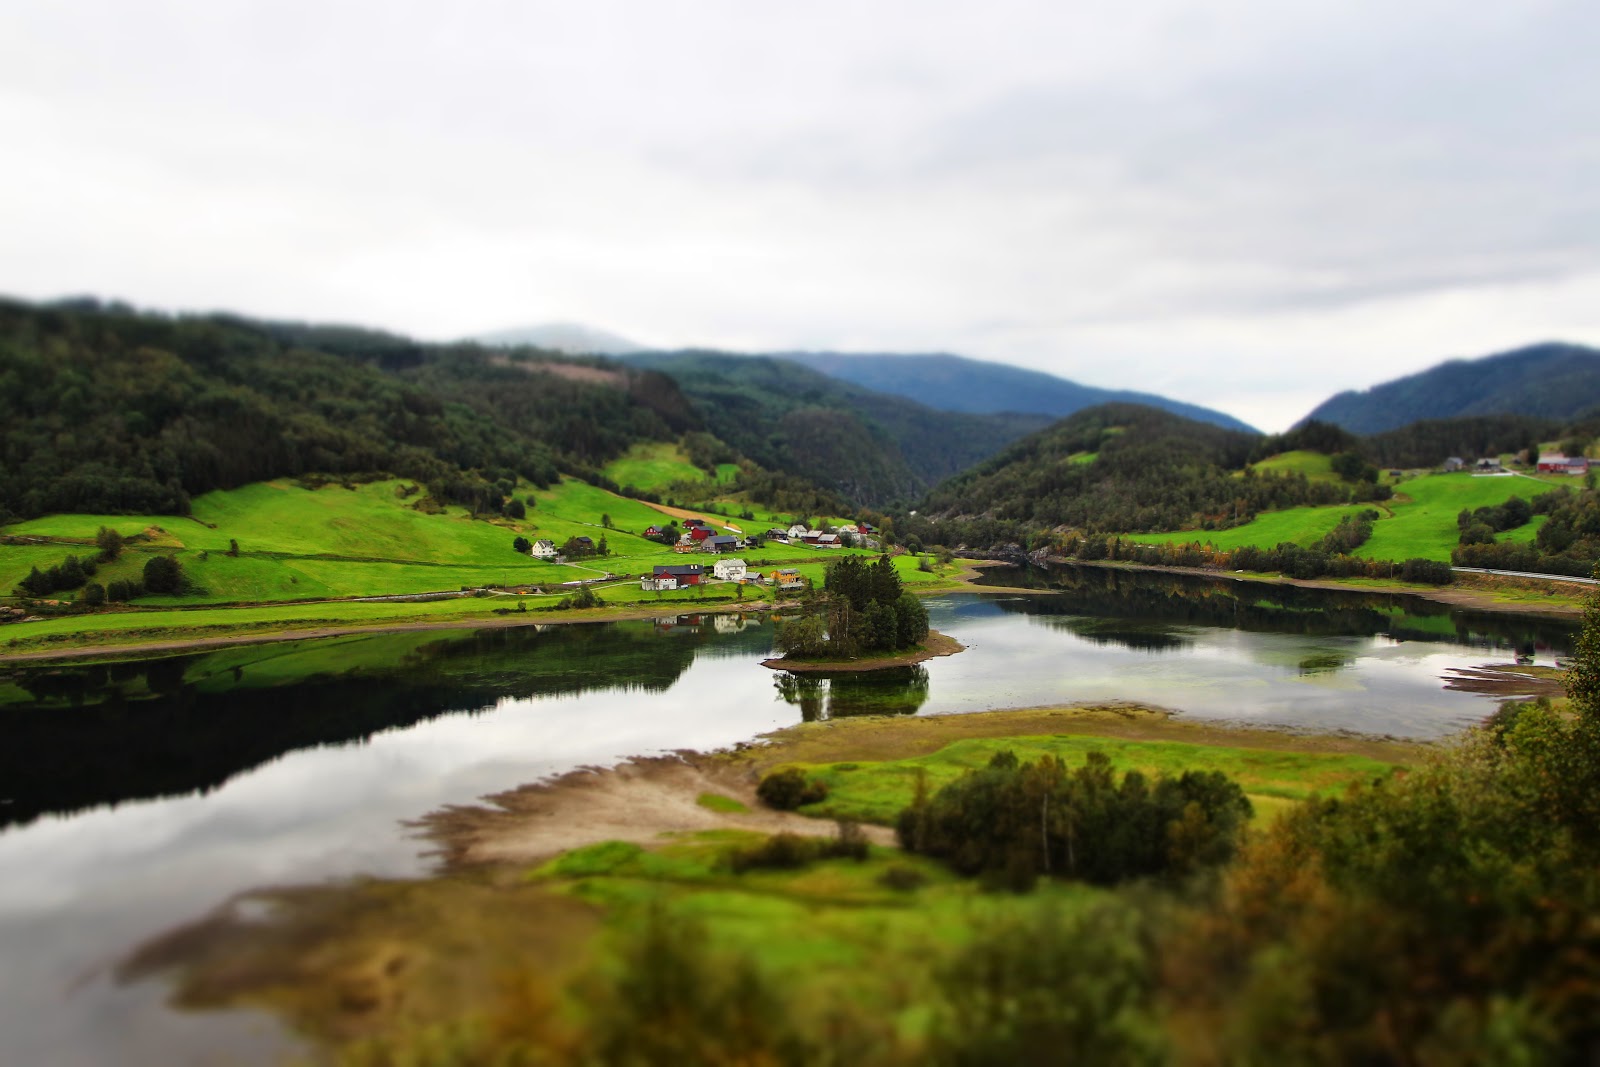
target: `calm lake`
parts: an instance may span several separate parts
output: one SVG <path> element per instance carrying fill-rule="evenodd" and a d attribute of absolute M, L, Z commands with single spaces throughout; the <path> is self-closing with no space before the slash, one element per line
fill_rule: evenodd
<path fill-rule="evenodd" d="M 206 912 L 242 889 L 363 874 L 425 873 L 430 861 L 402 821 L 571 768 L 667 750 L 724 746 L 797 721 L 860 714 L 941 714 L 1071 702 L 1122 700 L 1161 705 L 1195 717 L 1433 739 L 1483 719 L 1498 700 L 1446 687 L 1454 672 L 1517 660 L 1555 667 L 1569 647 L 1574 627 L 1541 619 L 1453 611 L 1416 598 L 1312 591 L 1254 583 L 1073 568 L 1049 572 L 991 572 L 990 582 L 1039 585 L 1038 593 L 955 594 L 928 601 L 933 625 L 970 649 L 917 667 L 830 678 L 776 674 L 757 664 L 770 653 L 772 625 L 759 617 L 685 616 L 648 621 L 384 635 L 269 644 L 111 665 L 0 670 L 0 1063 L 185 1064 L 277 1062 L 289 1045 L 270 1019 L 238 1013 L 186 1014 L 164 1010 L 161 982 L 116 982 L 115 963 L 140 940 Z"/>

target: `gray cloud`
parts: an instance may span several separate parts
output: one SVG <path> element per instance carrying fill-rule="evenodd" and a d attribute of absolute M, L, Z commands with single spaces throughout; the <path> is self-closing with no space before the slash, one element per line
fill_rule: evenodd
<path fill-rule="evenodd" d="M 439 337 L 550 319 L 576 320 L 661 341 L 766 348 L 948 349 L 1035 366 L 1098 384 L 1163 389 L 1275 427 L 1324 396 L 1457 356 L 1554 336 L 1600 342 L 1600 144 L 1591 119 L 1600 103 L 1599 8 L 1584 3 L 1275 3 L 1224 0 L 1202 5 L 819 3 L 788 11 L 741 4 L 396 3 L 368 10 L 306 3 L 59 3 L 13 0 L 0 46 L 0 130 L 10 151 L 0 174 L 0 289 L 34 297 L 88 289 L 156 305 L 347 319 Z"/>

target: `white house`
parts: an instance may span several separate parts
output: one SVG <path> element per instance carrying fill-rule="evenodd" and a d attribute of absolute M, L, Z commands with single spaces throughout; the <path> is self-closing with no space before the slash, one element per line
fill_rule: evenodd
<path fill-rule="evenodd" d="M 717 560 L 713 566 L 714 576 L 719 579 L 741 581 L 747 577 L 747 566 L 744 560 L 733 558 L 727 558 Z"/>
<path fill-rule="evenodd" d="M 790 539 L 803 538 L 809 531 L 804 525 L 796 524 L 790 527 L 788 531 L 788 535 Z"/>
<path fill-rule="evenodd" d="M 557 546 L 550 540 L 539 540 L 534 543 L 530 550 L 530 555 L 535 558 L 542 559 L 554 559 L 558 554 Z"/>

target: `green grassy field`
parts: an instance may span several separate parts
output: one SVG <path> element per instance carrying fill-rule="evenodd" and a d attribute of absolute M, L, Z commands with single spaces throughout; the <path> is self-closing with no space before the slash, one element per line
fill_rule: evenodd
<path fill-rule="evenodd" d="M 634 445 L 626 453 L 603 468 L 603 475 L 622 486 L 630 486 L 649 492 L 663 490 L 677 483 L 700 483 L 709 481 L 705 472 L 693 465 L 680 447 L 676 443 L 658 442 L 645 442 Z"/>
<path fill-rule="evenodd" d="M 15 525 L 2 532 L 17 537 L 54 539 L 51 543 L 0 544 L 0 589 L 10 589 L 35 566 L 44 569 L 72 554 L 92 558 L 95 531 L 106 525 L 134 539 L 116 562 L 101 565 L 94 580 L 137 579 L 152 554 L 176 554 L 190 580 L 205 592 L 181 597 L 142 597 L 129 609 L 9 625 L 2 635 L 14 651 L 60 643 L 176 640 L 213 633 L 261 633 L 275 629 L 388 625 L 405 622 L 484 621 L 518 605 L 518 597 L 500 595 L 422 603 L 326 601 L 330 598 L 412 595 L 493 586 L 535 586 L 547 592 L 520 598 L 532 612 L 570 593 L 561 584 L 606 573 L 636 576 L 661 563 L 709 562 L 703 554 L 686 557 L 641 536 L 646 528 L 669 521 L 658 509 L 571 479 L 545 490 L 519 489 L 533 503 L 523 521 L 475 519 L 458 507 L 433 515 L 415 509 L 397 481 L 307 489 L 283 480 L 208 494 L 195 501 L 193 517 L 58 515 Z M 645 592 L 629 579 L 599 587 L 609 606 L 714 604 L 737 600 L 733 584 L 663 593 Z M 557 565 L 514 552 L 511 542 L 518 535 L 560 543 L 577 534 L 606 540 L 612 555 Z M 792 566 L 820 585 L 827 562 L 853 550 L 824 552 L 774 543 L 743 556 L 757 572 Z M 956 567 L 927 574 L 907 555 L 895 563 L 908 587 L 932 588 L 951 585 Z M 770 599 L 772 591 L 750 586 L 741 592 L 744 600 Z M 231 539 L 240 545 L 237 556 L 227 554 Z M 765 525 L 745 521 L 741 526 L 765 530 Z M 708 515 L 717 524 L 738 521 Z"/>
<path fill-rule="evenodd" d="M 1522 477 L 1478 477 L 1463 472 L 1430 474 L 1397 483 L 1394 498 L 1381 504 L 1294 508 L 1260 514 L 1252 522 L 1224 531 L 1186 531 L 1132 536 L 1128 539 L 1148 543 L 1209 543 L 1223 550 L 1252 545 L 1269 548 L 1286 541 L 1308 546 L 1330 532 L 1344 515 L 1355 515 L 1371 507 L 1383 516 L 1374 523 L 1372 538 L 1355 553 L 1364 558 L 1398 560 L 1421 558 L 1447 561 L 1460 536 L 1456 520 L 1460 510 L 1499 505 L 1514 495 L 1528 499 L 1572 480 Z M 1501 535 L 1500 539 L 1515 542 L 1531 542 L 1545 518 L 1537 515 L 1528 525 Z M 1284 457 L 1317 455 L 1313 453 L 1286 453 Z"/>
<path fill-rule="evenodd" d="M 996 754 L 1009 749 L 1025 762 L 1049 753 L 1071 766 L 1080 766 L 1091 749 L 1105 752 L 1119 772 L 1136 769 L 1150 776 L 1180 773 L 1184 770 L 1219 771 L 1237 780 L 1250 796 L 1259 817 L 1271 817 L 1293 802 L 1341 790 L 1351 782 L 1386 774 L 1394 765 L 1358 755 L 1287 751 L 1167 742 L 1139 741 L 1077 735 L 968 739 L 954 742 L 929 755 L 891 761 L 864 763 L 845 762 L 807 766 L 805 770 L 828 785 L 828 799 L 803 809 L 807 814 L 888 824 L 912 801 L 917 775 L 925 774 L 929 788 L 934 791 L 968 771 L 985 765 Z"/>
<path fill-rule="evenodd" d="M 1299 473 L 1314 481 L 1340 481 L 1339 476 L 1333 472 L 1329 454 L 1302 450 L 1297 450 L 1270 457 L 1253 465 L 1258 472 L 1279 474 L 1286 473 Z"/>

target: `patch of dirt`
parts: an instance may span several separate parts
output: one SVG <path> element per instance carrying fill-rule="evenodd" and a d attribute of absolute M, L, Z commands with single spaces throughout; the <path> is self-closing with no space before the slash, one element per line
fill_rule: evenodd
<path fill-rule="evenodd" d="M 1493 664 L 1478 668 L 1451 668 L 1446 672 L 1445 689 L 1507 698 L 1562 697 L 1566 695 L 1564 683 L 1565 672 L 1555 668 L 1509 664 Z"/>
<path fill-rule="evenodd" d="M 493 365 L 510 367 L 530 373 L 543 373 L 570 380 L 586 383 L 621 388 L 626 384 L 626 375 L 621 371 L 593 366 L 549 361 L 514 360 L 505 355 L 491 355 L 488 360 Z"/>
<path fill-rule="evenodd" d="M 755 776 L 691 752 L 672 756 L 633 759 L 610 769 L 584 768 L 546 782 L 528 785 L 485 798 L 485 805 L 447 807 L 413 824 L 438 845 L 447 866 L 454 868 L 507 862 L 530 863 L 579 847 L 610 840 L 656 845 L 664 835 L 720 829 L 737 829 L 769 834 L 784 831 L 811 836 L 832 836 L 837 830 L 832 822 L 767 809 L 755 798 Z M 713 811 L 696 802 L 706 792 L 737 798 L 751 810 L 743 813 Z M 863 827 L 869 839 L 878 844 L 893 844 L 892 832 L 882 827 Z"/>

